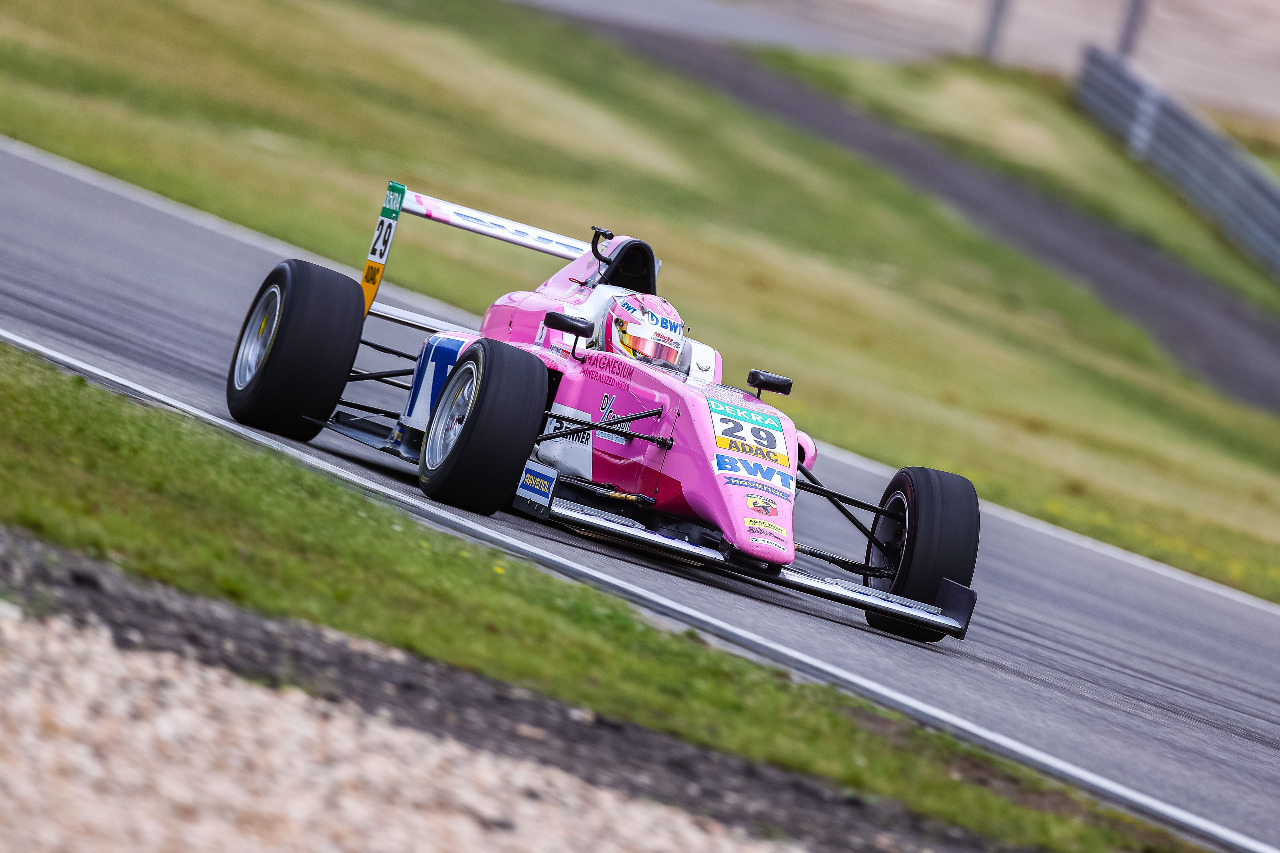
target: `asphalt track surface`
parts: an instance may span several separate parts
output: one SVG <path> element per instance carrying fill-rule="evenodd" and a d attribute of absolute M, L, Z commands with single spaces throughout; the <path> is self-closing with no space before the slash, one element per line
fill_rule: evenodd
<path fill-rule="evenodd" d="M 571 562 L 708 614 L 817 661 L 835 666 L 1261 842 L 1280 847 L 1280 697 L 1280 608 L 986 505 L 975 588 L 980 601 L 968 639 L 930 646 L 901 641 L 865 627 L 859 612 L 729 582 L 701 583 L 697 572 L 507 515 L 473 520 Z M 0 327 L 225 418 L 224 374 L 245 308 L 267 270 L 296 250 L 0 138 Z M 409 467 L 328 434 L 300 450 L 361 474 L 409 500 L 419 496 Z M 830 449 L 821 454 L 816 471 L 830 486 L 875 499 L 888 479 L 882 466 Z M 856 548 L 857 536 L 816 498 L 804 495 L 798 515 L 799 539 L 846 552 Z M 387 301 L 422 310 L 449 312 L 418 297 L 390 292 Z"/>

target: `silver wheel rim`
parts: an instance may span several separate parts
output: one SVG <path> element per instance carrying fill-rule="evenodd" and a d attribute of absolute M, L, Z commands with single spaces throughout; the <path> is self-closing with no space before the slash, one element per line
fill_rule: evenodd
<path fill-rule="evenodd" d="M 473 405 L 478 381 L 478 372 L 474 361 L 466 361 L 455 370 L 442 394 L 430 424 L 426 442 L 425 460 L 427 469 L 435 469 L 440 466 L 459 440 Z"/>
<path fill-rule="evenodd" d="M 884 509 L 898 512 L 904 519 L 900 522 L 885 516 L 877 516 L 871 531 L 876 539 L 889 546 L 891 551 L 896 549 L 897 555 L 895 570 L 900 571 L 910 524 L 906 496 L 900 491 L 896 491 L 881 505 Z M 868 546 L 867 565 L 877 568 L 888 568 L 891 562 L 873 545 Z M 886 591 L 890 589 L 896 579 L 896 575 L 890 578 L 867 578 L 864 584 Z"/>
<path fill-rule="evenodd" d="M 236 390 L 243 390 L 255 376 L 265 361 L 278 328 L 282 304 L 281 291 L 278 285 L 272 285 L 255 304 L 249 320 L 246 324 L 237 348 L 233 378 Z"/>

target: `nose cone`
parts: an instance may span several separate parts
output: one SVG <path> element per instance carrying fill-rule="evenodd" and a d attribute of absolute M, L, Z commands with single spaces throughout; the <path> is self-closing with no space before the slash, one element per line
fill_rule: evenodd
<path fill-rule="evenodd" d="M 716 456 L 717 477 L 729 512 L 728 522 L 722 529 L 728 541 L 745 554 L 772 564 L 790 564 L 795 558 L 793 531 L 794 486 L 795 482 L 794 468 L 785 468 L 764 459 L 753 459 L 719 452 Z"/>

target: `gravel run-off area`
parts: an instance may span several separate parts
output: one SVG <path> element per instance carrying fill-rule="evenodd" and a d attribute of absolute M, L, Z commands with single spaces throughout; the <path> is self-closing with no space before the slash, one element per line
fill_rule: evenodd
<path fill-rule="evenodd" d="M 559 769 L 472 749 L 457 742 L 398 726 L 349 704 L 334 705 L 294 689 L 272 690 L 172 653 L 118 650 L 105 627 L 77 627 L 66 616 L 40 621 L 0 618 L 0 808 L 0 848 L 12 850 L 94 849 L 281 850 L 763 851 L 784 849 L 673 808 L 631 798 L 583 782 Z"/>
<path fill-rule="evenodd" d="M 708 750 L 448 666 L 303 622 L 275 620 L 128 576 L 109 563 L 50 547 L 23 532 L 0 527 L 0 813 L 0 850 L 304 849 L 309 850 L 770 850 L 793 849 L 934 853 L 993 850 L 995 845 L 960 829 L 915 816 L 891 801 L 865 799 L 820 780 Z"/>

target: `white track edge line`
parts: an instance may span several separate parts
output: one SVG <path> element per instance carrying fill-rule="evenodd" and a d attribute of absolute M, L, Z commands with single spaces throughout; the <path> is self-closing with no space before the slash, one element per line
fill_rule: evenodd
<path fill-rule="evenodd" d="M 780 664 L 868 697 L 935 727 L 1077 785 L 1127 807 L 1220 844 L 1249 853 L 1280 853 L 1280 849 L 1140 792 L 859 675 L 840 668 L 642 588 L 522 542 L 422 500 L 401 495 L 377 483 L 242 426 L 95 367 L 73 357 L 0 329 L 0 339 L 45 359 L 201 421 L 278 452 L 455 531 L 539 563 L 558 572 L 682 622 Z"/>
<path fill-rule="evenodd" d="M 4 135 L 0 135 L 0 150 L 69 177 L 253 247 L 282 256 L 297 257 L 324 264 L 358 280 L 362 273 L 353 268 L 127 182 L 84 165 Z M 1272 614 L 1280 617 L 1280 606 L 1249 594 L 1019 512 L 993 503 L 981 501 L 984 511 L 1009 522 L 1161 576 Z M 826 442 L 817 442 L 822 452 L 852 467 L 887 477 L 891 477 L 896 469 Z M 386 282 L 384 286 L 407 301 L 423 298 L 442 304 L 447 304 Z M 476 329 L 480 320 L 474 318 Z"/>

